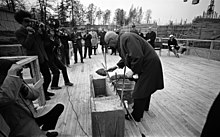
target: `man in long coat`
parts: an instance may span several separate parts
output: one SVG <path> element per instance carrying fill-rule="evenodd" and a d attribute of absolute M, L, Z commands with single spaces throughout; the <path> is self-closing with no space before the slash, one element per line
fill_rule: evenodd
<path fill-rule="evenodd" d="M 145 38 L 150 44 L 154 49 L 155 47 L 156 34 L 153 30 L 152 32 L 152 28 L 150 27 L 149 27 L 147 35 L 146 33 L 146 38 Z"/>
<path fill-rule="evenodd" d="M 51 81 L 51 76 L 48 64 L 48 57 L 45 50 L 44 46 L 44 35 L 41 30 L 40 27 L 36 30 L 31 27 L 31 22 L 33 22 L 33 19 L 31 19 L 31 15 L 29 12 L 21 10 L 19 10 L 19 11 L 15 13 L 15 20 L 22 26 L 17 30 L 16 30 L 15 34 L 18 41 L 26 51 L 26 55 L 29 56 L 38 56 L 40 70 L 43 76 L 44 80 L 43 86 L 45 97 L 46 100 L 50 100 L 50 96 L 54 96 L 54 93 L 48 92 L 48 87 Z"/>
<path fill-rule="evenodd" d="M 139 122 L 140 120 L 143 116 L 144 111 L 148 111 L 149 107 L 150 100 L 151 94 L 152 94 L 157 90 L 162 89 L 164 88 L 163 75 L 162 66 L 159 58 L 157 54 L 154 50 L 151 45 L 135 33 L 125 33 L 118 36 L 115 32 L 110 31 L 106 33 L 105 39 L 106 43 L 110 45 L 113 44 L 117 44 L 118 49 L 119 51 L 119 55 L 120 55 L 122 59 L 116 64 L 118 65 L 107 70 L 112 71 L 116 69 L 117 68 L 122 68 L 126 66 L 131 69 L 132 73 L 126 74 L 128 78 L 134 77 L 132 76 L 134 75 L 138 75 L 132 96 L 133 96 L 134 102 L 133 110 L 132 115 L 135 120 L 135 121 Z M 129 119 L 128 115 L 124 118 Z"/>
<path fill-rule="evenodd" d="M 90 33 L 92 37 L 91 41 L 92 47 L 94 50 L 94 55 L 96 55 L 96 50 L 98 47 L 98 37 L 97 32 L 93 29 L 95 28 L 91 28 L 91 29 Z"/>
<path fill-rule="evenodd" d="M 75 62 L 73 63 L 77 63 L 78 62 L 77 55 L 77 51 L 79 51 L 81 63 L 84 63 L 83 60 L 82 45 L 81 41 L 83 37 L 82 38 L 81 32 L 78 32 L 76 27 L 72 28 L 74 29 L 72 34 L 71 35 L 72 42 L 73 44 L 74 54 L 74 58 Z"/>

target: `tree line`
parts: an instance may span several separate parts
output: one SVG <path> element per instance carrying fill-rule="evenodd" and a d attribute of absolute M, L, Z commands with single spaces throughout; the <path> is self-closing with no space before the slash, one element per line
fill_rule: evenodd
<path fill-rule="evenodd" d="M 118 8 L 112 14 L 110 9 L 106 9 L 104 10 L 99 7 L 96 6 L 92 3 L 87 7 L 83 5 L 80 1 L 81 0 L 61 0 L 59 3 L 55 4 L 58 0 L 38 0 L 34 3 L 28 3 L 28 1 L 22 0 L 2 0 L 2 2 L 0 2 L 1 7 L 4 7 L 14 12 L 20 9 L 27 10 L 28 10 L 32 13 L 35 18 L 41 20 L 42 22 L 46 22 L 49 18 L 58 18 L 63 26 L 69 25 L 73 26 L 78 25 L 84 25 L 88 24 L 95 25 L 93 24 L 100 25 L 107 25 L 112 24 L 120 26 L 127 25 L 133 23 L 141 24 L 144 20 L 145 23 L 151 23 L 152 18 L 151 17 L 152 12 L 149 8 L 148 10 L 144 12 L 142 8 L 143 7 L 134 7 L 133 4 L 127 14 L 124 9 Z M 111 19 L 111 14 L 113 17 L 112 21 Z"/>

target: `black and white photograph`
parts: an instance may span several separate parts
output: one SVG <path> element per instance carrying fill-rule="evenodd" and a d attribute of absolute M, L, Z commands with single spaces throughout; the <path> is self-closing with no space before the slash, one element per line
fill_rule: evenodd
<path fill-rule="evenodd" d="M 220 137 L 220 0 L 0 0 L 0 137 Z"/>

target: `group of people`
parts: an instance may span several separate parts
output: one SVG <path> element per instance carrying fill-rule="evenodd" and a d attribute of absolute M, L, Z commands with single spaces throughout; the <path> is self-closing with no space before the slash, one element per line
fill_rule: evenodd
<path fill-rule="evenodd" d="M 97 49 L 99 44 L 100 46 L 101 44 L 101 48 L 103 55 L 104 53 L 107 54 L 108 52 L 108 48 L 109 48 L 104 40 L 104 39 L 106 32 L 103 27 L 101 30 L 102 31 L 98 31 L 93 28 L 89 29 L 88 27 L 84 32 L 82 30 L 78 30 L 75 26 L 72 34 L 70 34 L 70 39 L 68 40 L 72 41 L 73 45 L 74 53 L 74 60 L 76 64 L 78 62 L 77 57 L 77 51 L 78 51 L 80 56 L 81 62 L 81 63 L 85 63 L 83 61 L 83 59 L 87 57 L 87 52 L 90 59 L 92 54 L 96 55 Z M 113 47 L 109 47 L 113 50 L 112 51 L 111 55 L 114 54 L 116 55 L 116 49 Z M 83 49 L 82 51 L 83 45 L 84 47 L 84 55 L 83 53 Z M 84 42 L 82 42 L 83 40 Z M 84 45 L 82 44 L 84 43 Z M 93 50 L 93 54 L 92 52 Z"/>
<path fill-rule="evenodd" d="M 43 136 L 51 137 L 55 137 L 59 134 L 56 132 L 48 132 L 48 130 L 54 130 L 58 119 L 64 109 L 64 105 L 60 104 L 56 104 L 47 114 L 39 117 L 36 115 L 36 111 L 33 105 L 32 101 L 38 98 L 39 94 L 37 89 L 26 84 L 22 78 L 21 74 L 22 66 L 8 60 L 0 60 L 0 66 L 3 66 L 0 75 L 0 117 L 1 125 L 4 124 L 4 134 L 13 137 L 45 137 Z M 150 38 L 146 40 L 136 33 L 130 32 L 119 34 L 112 31 L 105 32 L 103 31 L 100 36 L 100 43 L 102 46 L 102 51 L 107 53 L 107 47 L 112 47 L 119 52 L 120 60 L 115 66 L 109 68 L 107 71 L 111 72 L 119 68 L 129 67 L 130 71 L 125 74 L 127 78 L 133 78 L 135 82 L 134 90 L 132 96 L 134 100 L 133 110 L 131 114 L 126 114 L 125 119 L 129 120 L 133 119 L 137 122 L 140 122 L 143 117 L 145 111 L 149 111 L 151 95 L 157 91 L 164 88 L 163 69 L 160 59 L 155 51 Z M 66 87 L 67 86 L 74 86 L 69 80 L 65 66 L 56 55 L 54 51 L 59 52 L 56 48 L 63 44 L 65 39 L 69 39 L 68 37 L 64 38 L 53 29 L 46 31 L 41 27 L 35 29 L 30 26 L 30 22 L 32 21 L 30 13 L 21 10 L 16 13 L 15 16 L 16 21 L 22 25 L 20 29 L 16 31 L 16 37 L 21 44 L 26 50 L 28 55 L 38 55 L 40 70 L 44 79 L 43 87 L 46 100 L 49 100 L 53 93 L 48 92 L 48 87 L 51 81 L 51 71 L 53 75 L 53 79 L 51 85 L 51 89 L 61 89 L 58 85 L 59 75 L 59 70 L 61 70 L 63 74 Z M 74 32 L 71 34 L 70 38 L 73 43 L 75 58 L 75 63 L 77 63 L 77 50 L 80 54 L 81 63 L 83 63 L 82 48 L 82 44 L 81 40 L 85 39 L 85 49 L 84 58 L 86 58 L 87 51 L 90 59 L 91 57 L 91 52 L 93 47 L 97 48 L 98 42 L 93 40 L 98 38 L 97 33 L 92 29 L 90 33 L 88 29 L 84 36 L 74 28 Z M 155 34 L 151 34 L 153 38 Z M 96 54 L 95 49 L 93 54 Z M 63 35 L 64 37 L 68 35 Z"/>
<path fill-rule="evenodd" d="M 150 27 L 148 28 L 148 32 L 144 35 L 141 31 L 140 29 L 139 32 L 136 28 L 136 27 L 133 23 L 132 27 L 133 28 L 129 31 L 135 33 L 144 39 L 154 48 L 155 48 L 156 33 L 152 30 L 152 27 Z"/>
<path fill-rule="evenodd" d="M 147 41 L 148 41 L 149 44 L 154 48 L 155 48 L 156 33 L 153 31 L 151 27 L 148 28 L 148 32 L 144 35 L 141 31 L 140 29 L 138 33 L 138 30 L 136 30 L 135 25 L 132 25 L 132 29 L 129 31 L 137 34 L 140 36 Z M 186 48 L 183 47 L 183 48 L 180 47 L 177 40 L 174 35 L 171 34 L 169 37 L 168 42 L 167 40 L 168 46 L 169 51 L 173 52 L 175 56 L 179 58 L 179 53 L 182 54 L 186 51 Z"/>
<path fill-rule="evenodd" d="M 1 59 L 0 62 L 1 69 L 0 78 L 0 118 L 4 123 L 7 130 L 3 133 L 7 136 L 12 137 L 55 137 L 59 134 L 56 131 L 52 132 L 47 132 L 50 130 L 54 130 L 57 123 L 59 117 L 62 113 L 64 109 L 64 105 L 59 103 L 54 106 L 50 111 L 43 115 L 39 116 L 35 107 L 34 106 L 32 101 L 36 100 L 39 96 L 39 90 L 40 84 L 36 87 L 28 85 L 23 79 L 21 72 L 23 68 L 23 66 L 18 65 L 14 62 L 7 60 Z M 15 19 L 21 26 L 15 33 L 17 39 L 24 49 L 27 56 L 37 56 L 38 58 L 40 71 L 43 77 L 44 81 L 42 85 L 46 101 L 50 100 L 55 94 L 47 91 L 50 84 L 52 90 L 57 90 L 63 88 L 58 85 L 59 81 L 60 71 L 61 70 L 64 78 L 65 86 L 73 86 L 69 79 L 66 66 L 61 60 L 59 55 L 60 49 L 59 51 L 60 46 L 64 46 L 66 50 L 68 47 L 68 42 L 64 31 L 62 32 L 58 31 L 54 28 L 46 29 L 46 27 L 42 24 L 37 23 L 36 20 L 33 20 L 31 15 L 29 12 L 22 10 L 16 12 L 14 16 Z M 29 64 L 25 66 L 30 68 L 31 77 L 33 74 Z M 51 72 L 53 77 L 51 82 Z"/>

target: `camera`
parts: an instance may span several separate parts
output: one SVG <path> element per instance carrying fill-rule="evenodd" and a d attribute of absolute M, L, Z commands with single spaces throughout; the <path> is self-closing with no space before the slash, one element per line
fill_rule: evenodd
<path fill-rule="evenodd" d="M 44 24 L 43 23 L 38 21 L 35 21 L 30 23 L 32 28 L 36 31 L 37 30 L 39 30 L 39 28 L 44 29 Z"/>
<path fill-rule="evenodd" d="M 44 28 L 44 23 L 40 22 L 37 20 L 32 19 L 28 18 L 24 19 L 24 21 L 29 22 L 29 26 L 31 27 L 36 31 L 40 28 L 44 29 L 42 28 Z"/>
<path fill-rule="evenodd" d="M 49 20 L 48 18 L 48 24 L 51 29 L 58 29 L 60 25 L 59 22 L 59 20 L 58 19 L 54 19 L 50 18 Z"/>

